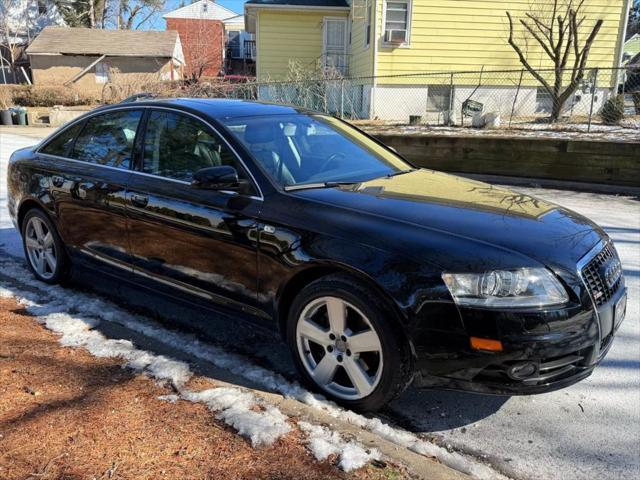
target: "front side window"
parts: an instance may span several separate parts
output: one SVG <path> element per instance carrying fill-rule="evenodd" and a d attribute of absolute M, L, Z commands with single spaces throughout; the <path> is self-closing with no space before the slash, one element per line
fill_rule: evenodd
<path fill-rule="evenodd" d="M 72 158 L 86 162 L 124 169 L 130 168 L 134 142 L 138 125 L 143 112 L 139 110 L 125 110 L 97 115 L 88 119 L 81 133 L 75 143 L 72 154 Z"/>
<path fill-rule="evenodd" d="M 410 0 L 399 0 L 397 1 L 387 1 L 385 12 L 385 42 L 398 44 L 407 43 L 409 39 L 410 19 Z"/>
<path fill-rule="evenodd" d="M 40 150 L 41 153 L 63 157 L 67 157 L 70 155 L 74 140 L 81 130 L 84 122 L 80 122 L 68 128 L 67 128 L 43 146 Z"/>
<path fill-rule="evenodd" d="M 200 121 L 190 116 L 168 111 L 154 111 L 149 115 L 144 141 L 143 172 L 168 178 L 189 182 L 191 181 L 193 173 L 203 168 L 225 165 L 233 166 L 238 172 L 239 178 L 246 178 L 234 154 L 219 137 Z"/>
<path fill-rule="evenodd" d="M 249 151 L 257 163 L 281 186 L 289 186 L 320 182 L 364 181 L 410 169 L 411 167 L 395 154 L 350 126 L 332 117 L 321 115 L 296 114 L 234 118 L 225 121 L 226 127 Z"/>

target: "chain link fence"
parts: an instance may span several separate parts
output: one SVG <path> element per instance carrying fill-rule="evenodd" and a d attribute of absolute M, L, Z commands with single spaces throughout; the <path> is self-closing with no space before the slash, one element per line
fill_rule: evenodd
<path fill-rule="evenodd" d="M 575 89 L 562 93 L 572 82 L 572 71 L 539 70 L 537 78 L 525 70 L 451 72 L 352 78 L 344 77 L 284 82 L 255 82 L 236 84 L 195 85 L 188 94 L 198 96 L 251 99 L 283 103 L 320 111 L 350 120 L 360 120 L 388 124 L 407 125 L 499 127 L 523 128 L 528 125 L 542 125 L 551 123 L 581 125 L 589 132 L 593 124 L 608 124 L 640 129 L 640 66 L 614 69 L 587 69 L 580 80 L 575 82 Z M 553 94 L 556 80 L 560 83 L 559 94 Z M 540 78 L 550 87 L 545 89 Z"/>

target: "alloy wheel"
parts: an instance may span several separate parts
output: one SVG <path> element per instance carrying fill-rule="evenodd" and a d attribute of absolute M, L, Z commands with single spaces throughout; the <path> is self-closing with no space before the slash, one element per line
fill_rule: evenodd
<path fill-rule="evenodd" d="M 358 400 L 371 394 L 379 383 L 383 369 L 383 353 L 380 339 L 371 322 L 357 307 L 340 298 L 327 296 L 315 299 L 304 308 L 299 317 L 296 328 L 296 338 L 298 353 L 307 372 L 319 387 L 338 398 L 348 400 Z"/>
<path fill-rule="evenodd" d="M 25 230 L 25 243 L 28 259 L 33 269 L 44 279 L 48 280 L 52 278 L 55 274 L 57 266 L 57 253 L 52 233 L 43 220 L 33 215 L 28 221 Z"/>

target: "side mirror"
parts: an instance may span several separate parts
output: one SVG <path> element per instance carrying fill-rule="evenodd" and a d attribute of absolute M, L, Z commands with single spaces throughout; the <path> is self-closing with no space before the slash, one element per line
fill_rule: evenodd
<path fill-rule="evenodd" d="M 196 188 L 214 190 L 226 190 L 237 191 L 240 187 L 240 183 L 237 172 L 233 167 L 226 165 L 210 167 L 201 169 L 195 172 L 192 177 L 191 186 Z"/>

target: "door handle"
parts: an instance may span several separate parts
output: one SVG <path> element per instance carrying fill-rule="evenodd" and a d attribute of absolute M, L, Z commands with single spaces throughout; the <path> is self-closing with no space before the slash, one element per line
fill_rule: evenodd
<path fill-rule="evenodd" d="M 55 187 L 57 188 L 61 188 L 64 184 L 64 178 L 60 176 L 53 176 L 52 178 L 52 182 Z"/>
<path fill-rule="evenodd" d="M 145 208 L 148 204 L 148 197 L 143 195 L 136 194 L 132 194 L 130 198 L 132 204 L 140 208 Z"/>

